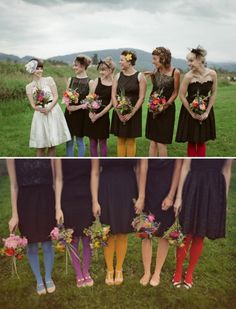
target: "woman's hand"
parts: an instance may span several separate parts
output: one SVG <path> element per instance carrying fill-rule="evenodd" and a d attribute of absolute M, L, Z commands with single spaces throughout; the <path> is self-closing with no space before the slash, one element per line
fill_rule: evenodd
<path fill-rule="evenodd" d="M 19 221 L 18 217 L 13 216 L 10 220 L 8 224 L 9 225 L 9 229 L 10 233 L 13 233 L 17 228 Z"/>
<path fill-rule="evenodd" d="M 136 214 L 139 214 L 143 211 L 144 207 L 144 198 L 139 198 L 136 200 L 137 199 L 133 199 L 135 211 Z"/>
<path fill-rule="evenodd" d="M 95 203 L 93 203 L 92 208 L 92 210 L 94 217 L 100 216 L 101 214 L 101 208 L 99 203 L 97 202 Z"/>
<path fill-rule="evenodd" d="M 163 200 L 162 205 L 162 210 L 166 211 L 167 210 L 171 207 L 173 206 L 173 199 L 168 196 Z"/>
<path fill-rule="evenodd" d="M 175 202 L 173 207 L 174 207 L 175 216 L 177 217 L 180 211 L 181 211 L 182 203 L 182 198 L 176 198 Z"/>
<path fill-rule="evenodd" d="M 200 119 L 201 117 L 200 121 L 203 121 L 207 119 L 209 114 L 207 113 L 209 112 L 204 112 L 201 116 L 200 114 Z"/>
<path fill-rule="evenodd" d="M 128 121 L 133 117 L 134 113 L 130 112 L 132 113 L 127 114 L 122 117 L 124 117 L 124 121 L 127 122 Z"/>
<path fill-rule="evenodd" d="M 64 217 L 63 213 L 61 209 L 57 209 L 59 210 L 56 210 L 56 218 L 57 224 L 63 224 L 64 222 Z"/>

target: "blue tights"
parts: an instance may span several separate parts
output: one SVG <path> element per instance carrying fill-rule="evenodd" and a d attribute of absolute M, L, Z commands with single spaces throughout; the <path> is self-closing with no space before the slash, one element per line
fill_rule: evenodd
<path fill-rule="evenodd" d="M 31 268 L 35 276 L 38 285 L 42 284 L 43 282 L 40 270 L 39 258 L 38 253 L 38 243 L 30 243 L 32 244 L 28 244 L 27 250 L 27 254 Z M 45 281 L 47 282 L 51 280 L 52 280 L 51 275 L 54 262 L 54 252 L 51 241 L 45 241 L 47 242 L 42 242 L 42 247 L 44 256 L 45 276 Z"/>
<path fill-rule="evenodd" d="M 76 137 L 76 142 L 78 149 L 78 157 L 84 157 L 85 155 L 85 145 L 84 141 L 82 137 Z M 74 157 L 74 137 L 72 137 L 72 139 L 66 143 L 66 153 L 67 157 Z"/>

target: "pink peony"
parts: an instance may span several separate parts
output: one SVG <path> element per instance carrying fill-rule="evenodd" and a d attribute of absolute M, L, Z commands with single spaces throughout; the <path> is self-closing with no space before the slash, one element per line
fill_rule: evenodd
<path fill-rule="evenodd" d="M 179 235 L 180 237 L 180 232 L 178 231 L 173 231 L 168 235 L 173 239 L 178 239 Z"/>
<path fill-rule="evenodd" d="M 94 101 L 91 103 L 91 107 L 94 109 L 99 109 L 100 105 L 95 101 Z"/>
<path fill-rule="evenodd" d="M 60 231 L 59 231 L 58 227 L 53 227 L 55 228 L 51 231 L 50 235 L 53 241 L 54 240 L 58 240 L 59 238 Z"/>
<path fill-rule="evenodd" d="M 150 222 L 154 222 L 155 218 L 156 217 L 152 214 L 150 214 L 148 215 L 148 219 Z"/>

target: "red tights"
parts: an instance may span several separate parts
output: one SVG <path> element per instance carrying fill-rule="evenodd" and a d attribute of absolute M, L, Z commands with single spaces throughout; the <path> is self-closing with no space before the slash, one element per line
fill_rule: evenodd
<path fill-rule="evenodd" d="M 186 274 L 185 278 L 185 282 L 192 284 L 192 279 L 193 273 L 203 249 L 203 242 L 204 238 L 202 237 L 194 236 L 190 234 L 186 237 L 185 241 L 185 245 L 182 247 L 177 249 L 176 258 L 176 268 L 174 276 L 174 282 L 180 282 L 182 278 L 183 265 L 185 260 L 188 253 L 189 251 L 189 263 Z M 190 245 L 191 243 L 191 247 L 190 249 Z"/>
<path fill-rule="evenodd" d="M 206 155 L 206 144 L 204 143 L 198 144 L 188 143 L 187 150 L 187 156 L 190 157 L 205 157 Z"/>

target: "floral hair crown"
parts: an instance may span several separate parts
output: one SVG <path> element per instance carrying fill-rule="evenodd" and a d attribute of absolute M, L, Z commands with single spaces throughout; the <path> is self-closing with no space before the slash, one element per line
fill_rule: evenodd
<path fill-rule="evenodd" d="M 25 66 L 27 72 L 31 74 L 35 72 L 38 65 L 38 61 L 36 60 L 32 60 L 28 62 Z"/>
<path fill-rule="evenodd" d="M 132 61 L 132 55 L 133 54 L 129 53 L 126 55 L 125 56 L 126 61 Z"/>

